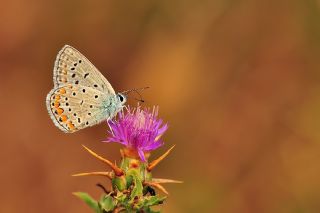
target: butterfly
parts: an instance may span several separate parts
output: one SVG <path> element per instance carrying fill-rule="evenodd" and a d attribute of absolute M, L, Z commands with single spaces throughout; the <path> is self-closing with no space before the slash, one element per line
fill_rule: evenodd
<path fill-rule="evenodd" d="M 54 88 L 47 94 L 46 101 L 47 109 L 51 118 L 56 126 L 61 130 L 67 133 L 72 133 L 84 128 L 97 124 L 105 120 L 112 119 L 123 108 L 127 98 L 125 94 L 121 93 L 116 93 L 108 81 L 88 59 L 77 50 L 69 45 L 65 45 L 59 52 L 54 65 L 53 76 Z"/>

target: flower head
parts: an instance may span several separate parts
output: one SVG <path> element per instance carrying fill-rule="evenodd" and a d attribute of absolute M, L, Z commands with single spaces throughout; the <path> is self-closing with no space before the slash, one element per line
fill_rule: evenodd
<path fill-rule="evenodd" d="M 129 108 L 120 112 L 118 119 L 113 121 L 109 119 L 108 123 L 111 129 L 110 135 L 105 142 L 117 142 L 125 145 L 127 149 L 133 150 L 137 152 L 142 161 L 146 161 L 145 153 L 157 149 L 164 144 L 160 138 L 168 128 L 168 124 L 164 124 L 162 120 L 158 118 L 158 107 L 153 107 L 152 111 L 148 108 L 142 109 L 139 105 L 137 108 L 131 109 Z"/>

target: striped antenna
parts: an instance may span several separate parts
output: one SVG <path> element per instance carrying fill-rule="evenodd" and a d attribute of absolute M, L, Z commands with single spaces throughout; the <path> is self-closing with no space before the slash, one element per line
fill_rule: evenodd
<path fill-rule="evenodd" d="M 145 102 L 142 98 L 142 94 L 141 96 L 140 91 L 142 91 L 151 87 L 141 87 L 143 88 L 138 88 L 127 90 L 120 93 L 123 94 L 127 96 L 132 92 L 134 92 L 138 94 L 140 98 L 140 99 L 135 98 L 135 100 L 136 100 L 143 103 L 144 102 Z"/>

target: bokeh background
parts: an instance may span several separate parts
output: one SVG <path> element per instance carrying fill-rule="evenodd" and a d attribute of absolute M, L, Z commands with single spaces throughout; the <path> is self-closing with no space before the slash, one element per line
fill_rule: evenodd
<path fill-rule="evenodd" d="M 162 208 L 163 212 L 272 213 L 320 213 L 320 14 L 320 2 L 316 0 L 212 0 L 194 0 L 88 1 L 72 0 L 66 1 L 13 0 L 0 2 L 0 58 L 1 142 L 0 161 L 1 175 L 0 212 L 48 212 L 92 212 L 87 206 L 70 193 L 85 190 L 97 198 L 102 191 L 94 185 L 99 182 L 108 185 L 108 180 L 96 177 L 77 178 L 69 176 L 74 173 L 108 169 L 82 149 L 81 144 L 85 144 L 100 154 L 112 160 L 119 160 L 119 145 L 101 143 L 107 136 L 108 125 L 103 124 L 72 134 L 64 134 L 54 126 L 47 113 L 45 99 L 47 92 L 53 87 L 52 78 L 53 64 L 57 53 L 64 44 L 70 44 L 85 54 L 109 80 L 117 91 L 146 86 L 152 87 L 142 93 L 147 106 L 160 105 L 160 116 L 171 125 L 164 137 L 166 144 L 152 155 L 151 159 L 161 154 L 175 143 L 177 148 L 155 169 L 155 176 L 183 180 L 184 184 L 167 186 L 170 196 Z"/>

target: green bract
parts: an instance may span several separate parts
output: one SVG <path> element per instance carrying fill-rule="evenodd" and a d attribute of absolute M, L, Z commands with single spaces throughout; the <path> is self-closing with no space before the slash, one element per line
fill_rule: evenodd
<path fill-rule="evenodd" d="M 105 163 L 106 163 L 112 168 L 112 172 L 102 172 L 80 173 L 73 176 L 101 175 L 106 177 L 111 180 L 112 186 L 112 191 L 103 193 L 99 201 L 94 199 L 86 193 L 82 192 L 73 193 L 86 203 L 95 213 L 120 212 L 159 212 L 152 210 L 152 206 L 157 206 L 161 204 L 165 201 L 166 197 L 158 194 L 155 190 L 161 190 L 164 194 L 168 194 L 166 190 L 161 184 L 166 183 L 180 183 L 180 181 L 165 179 L 153 179 L 151 172 L 154 167 L 163 159 L 168 155 L 172 148 L 156 160 L 150 163 L 143 161 L 137 156 L 131 153 L 126 150 L 122 150 L 122 159 L 119 167 L 116 165 L 96 154 L 96 153 L 85 147 L 88 152 Z"/>

